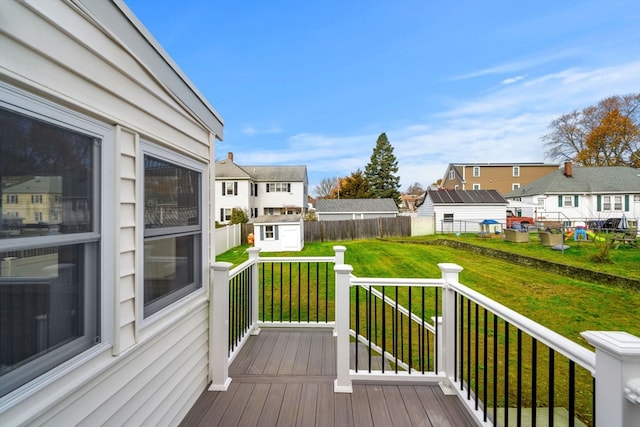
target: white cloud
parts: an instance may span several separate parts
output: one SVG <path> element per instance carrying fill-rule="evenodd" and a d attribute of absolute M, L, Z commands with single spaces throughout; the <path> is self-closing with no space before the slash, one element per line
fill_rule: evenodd
<path fill-rule="evenodd" d="M 518 76 L 510 78 L 504 79 L 501 83 L 506 85 L 513 84 L 526 78 L 528 76 L 524 75 L 520 75 L 522 76 Z"/>
<path fill-rule="evenodd" d="M 280 127 L 273 125 L 268 127 L 262 128 L 258 128 L 248 125 L 244 125 L 241 132 L 247 135 L 270 134 L 277 134 L 282 132 L 282 129 Z"/>

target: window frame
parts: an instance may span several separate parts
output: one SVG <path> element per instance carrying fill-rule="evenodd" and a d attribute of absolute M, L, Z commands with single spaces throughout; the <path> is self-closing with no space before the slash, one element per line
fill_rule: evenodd
<path fill-rule="evenodd" d="M 514 191 L 521 188 L 519 183 L 512 183 L 512 191 Z"/>
<path fill-rule="evenodd" d="M 475 177 L 480 177 L 481 175 L 481 170 L 480 166 L 473 166 L 472 172 L 472 176 Z"/>
<path fill-rule="evenodd" d="M 32 394 L 44 388 L 56 379 L 71 375 L 80 367 L 99 355 L 111 352 L 114 330 L 114 296 L 113 283 L 115 279 L 116 254 L 115 239 L 108 238 L 115 228 L 116 223 L 114 214 L 104 208 L 116 205 L 115 178 L 110 171 L 118 169 L 114 152 L 115 132 L 114 127 L 56 103 L 0 81 L 0 107 L 67 130 L 89 136 L 94 139 L 93 201 L 92 212 L 93 230 L 89 232 L 39 236 L 20 239 L 3 239 L 3 251 L 26 250 L 32 248 L 64 247 L 82 244 L 82 256 L 85 262 L 81 268 L 83 289 L 86 294 L 83 304 L 86 310 L 89 303 L 100 312 L 87 312 L 82 321 L 85 329 L 93 324 L 98 335 L 91 337 L 86 334 L 34 360 L 21 368 L 39 370 L 38 366 L 49 365 L 43 358 L 61 360 L 45 372 L 18 386 L 0 398 L 0 408 L 10 407 Z M 71 348 L 77 340 L 93 340 L 93 344 L 78 353 Z M 90 301 L 94 294 L 98 301 Z"/>
<path fill-rule="evenodd" d="M 472 190 L 481 190 L 481 184 L 479 183 L 476 183 L 472 184 Z"/>
<path fill-rule="evenodd" d="M 138 328 L 143 329 L 176 310 L 193 299 L 207 292 L 207 288 L 204 284 L 207 279 L 207 263 L 208 227 L 209 217 L 206 210 L 208 206 L 208 192 L 206 184 L 208 180 L 207 165 L 180 153 L 158 145 L 149 140 L 140 138 L 137 158 L 137 167 L 140 172 L 138 179 L 137 190 L 141 201 L 137 210 L 137 221 L 140 225 L 137 239 L 140 250 L 136 251 L 136 293 L 138 297 L 136 301 L 136 315 Z M 176 230 L 181 227 L 169 227 L 163 231 L 157 232 L 145 233 L 144 220 L 145 209 L 144 202 L 145 171 L 144 160 L 148 156 L 200 173 L 199 192 L 198 197 L 199 201 L 198 212 L 200 220 L 198 226 L 185 226 L 183 230 Z M 167 304 L 157 303 L 160 307 L 145 316 L 144 289 L 144 248 L 146 239 L 154 240 L 176 238 L 195 231 L 199 227 L 199 241 L 194 243 L 199 253 L 194 254 L 194 286 L 190 285 L 180 289 L 176 294 L 178 298 L 162 298 Z M 173 233 L 168 231 L 176 228 Z M 189 231 L 184 234 L 180 231 Z"/>
<path fill-rule="evenodd" d="M 520 177 L 520 167 L 518 166 L 513 166 L 512 169 L 512 176 L 515 177 Z"/>
<path fill-rule="evenodd" d="M 562 206 L 563 208 L 567 208 L 574 207 L 574 197 L 571 195 L 563 195 L 562 198 Z"/>

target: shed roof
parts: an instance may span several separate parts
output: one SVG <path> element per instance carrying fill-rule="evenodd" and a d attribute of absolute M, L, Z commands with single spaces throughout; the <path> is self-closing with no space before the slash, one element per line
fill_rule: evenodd
<path fill-rule="evenodd" d="M 429 191 L 424 195 L 430 197 L 434 204 L 496 204 L 507 205 L 508 203 L 506 199 L 496 190 L 440 190 L 436 191 Z"/>
<path fill-rule="evenodd" d="M 396 213 L 398 212 L 398 208 L 394 200 L 390 198 L 386 198 L 382 199 L 318 199 L 316 205 L 316 211 L 319 213 L 347 213 L 360 212 L 374 212 L 378 213 L 383 212 L 391 212 Z"/>
<path fill-rule="evenodd" d="M 301 215 L 295 214 L 289 214 L 287 215 L 263 215 L 259 216 L 254 220 L 254 224 L 272 224 L 293 223 L 299 223 L 301 219 Z"/>

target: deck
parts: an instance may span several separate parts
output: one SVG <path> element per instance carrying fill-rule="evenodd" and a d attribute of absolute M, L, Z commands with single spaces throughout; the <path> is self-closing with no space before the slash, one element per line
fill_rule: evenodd
<path fill-rule="evenodd" d="M 460 427 L 477 425 L 457 396 L 444 395 L 438 385 L 378 385 L 353 383 L 353 394 L 333 393 L 333 382 L 336 376 L 335 341 L 330 330 L 310 329 L 263 329 L 260 335 L 251 336 L 230 367 L 229 376 L 233 379 L 227 392 L 204 391 L 183 421 L 181 426 L 309 426 L 445 426 Z"/>

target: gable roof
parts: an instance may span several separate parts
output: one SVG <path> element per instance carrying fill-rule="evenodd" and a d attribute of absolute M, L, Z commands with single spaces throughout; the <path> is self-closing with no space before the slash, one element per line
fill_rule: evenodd
<path fill-rule="evenodd" d="M 518 189 L 505 194 L 507 198 L 547 194 L 559 194 L 578 193 L 582 194 L 605 193 L 631 193 L 640 194 L 640 169 L 621 166 L 613 166 L 609 167 L 573 167 L 571 176 L 566 176 L 563 170 L 555 171 Z"/>
<path fill-rule="evenodd" d="M 253 222 L 255 225 L 260 224 L 272 224 L 295 223 L 299 223 L 302 217 L 298 214 L 289 214 L 287 215 L 266 215 L 258 216 Z"/>
<path fill-rule="evenodd" d="M 215 175 L 216 178 L 251 179 L 255 181 L 268 182 L 307 182 L 307 173 L 306 166 L 302 165 L 290 166 L 240 166 L 236 164 L 228 158 L 221 161 L 216 162 Z"/>
<path fill-rule="evenodd" d="M 434 204 L 502 204 L 507 205 L 508 203 L 506 199 L 496 190 L 439 190 L 437 191 L 429 191 L 425 194 L 425 198 L 430 197 Z M 422 199 L 420 205 L 424 203 L 424 199 Z"/>
<path fill-rule="evenodd" d="M 318 199 L 316 205 L 316 212 L 321 213 L 343 213 L 347 212 L 351 213 L 356 212 L 371 212 L 369 213 L 391 212 L 398 213 L 398 207 L 392 198 L 385 198 L 383 199 Z"/>

